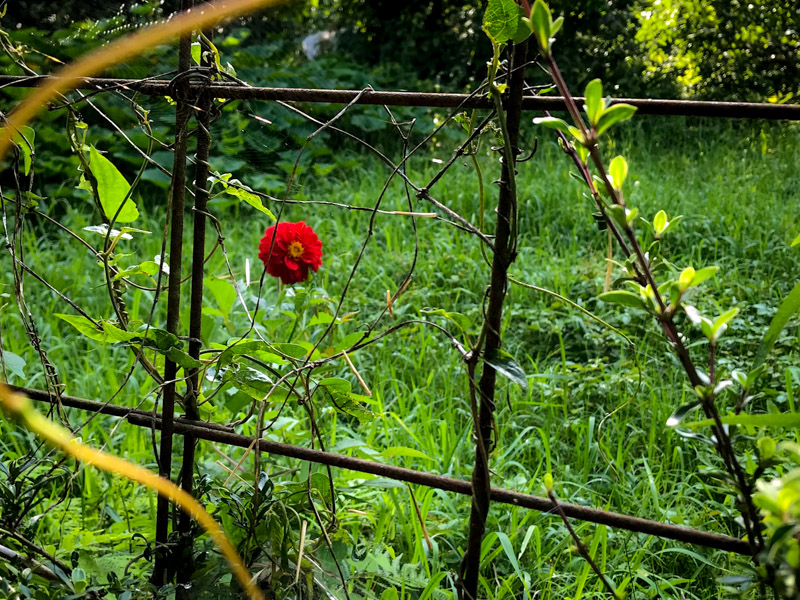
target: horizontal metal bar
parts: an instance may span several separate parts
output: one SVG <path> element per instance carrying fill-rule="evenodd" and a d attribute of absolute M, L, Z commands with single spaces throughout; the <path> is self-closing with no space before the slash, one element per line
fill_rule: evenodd
<path fill-rule="evenodd" d="M 253 87 L 223 83 L 207 86 L 213 97 L 231 99 L 274 100 L 321 103 L 377 105 L 452 108 L 491 108 L 491 100 L 484 96 L 471 96 L 466 94 L 395 91 L 378 91 Z M 785 120 L 800 120 L 800 105 L 784 104 L 623 98 L 615 98 L 614 102 L 624 102 L 636 106 L 639 114 L 750 119 Z M 144 80 L 104 78 L 83 78 L 78 81 L 75 87 L 79 89 L 101 90 L 118 88 L 134 90 L 149 95 L 169 95 L 169 81 L 148 79 Z M 556 96 L 531 96 L 523 98 L 523 111 L 566 111 L 563 98 Z M 50 76 L 0 76 L 0 87 L 34 87 L 47 80 Z M 576 97 L 576 101 L 582 103 L 584 98 Z"/>
<path fill-rule="evenodd" d="M 338 454 L 261 439 L 259 443 L 262 450 L 268 453 L 341 468 L 420 485 L 468 496 L 472 495 L 471 482 Z M 747 541 L 732 537 L 573 504 L 560 503 L 566 515 L 576 519 L 630 531 L 746 555 L 751 554 Z M 174 434 L 189 434 L 201 439 L 246 448 L 253 446 L 255 438 L 238 434 L 225 427 L 205 422 L 176 418 L 174 422 Z M 160 418 L 154 418 L 150 412 L 63 395 L 60 402 L 65 406 L 125 418 L 133 425 L 160 428 Z M 553 510 L 553 503 L 546 498 L 493 487 L 491 497 L 493 501 L 548 513 Z M 16 386 L 9 386 L 34 400 L 52 403 L 58 401 L 46 391 Z"/>

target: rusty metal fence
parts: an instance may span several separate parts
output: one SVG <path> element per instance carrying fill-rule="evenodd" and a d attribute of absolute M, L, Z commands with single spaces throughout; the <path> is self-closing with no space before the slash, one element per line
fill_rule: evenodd
<path fill-rule="evenodd" d="M 189 355 L 196 359 L 200 357 L 200 323 L 203 289 L 205 227 L 210 218 L 206 205 L 208 198 L 208 154 L 213 143 L 209 121 L 212 99 L 243 99 L 289 103 L 295 102 L 358 105 L 437 107 L 455 110 L 493 108 L 488 97 L 482 93 L 463 94 L 403 92 L 361 90 L 296 89 L 253 87 L 243 82 L 212 82 L 208 68 L 190 67 L 188 38 L 183 39 L 180 46 L 178 75 L 171 79 L 142 79 L 85 78 L 77 85 L 83 101 L 96 94 L 134 92 L 147 95 L 172 97 L 177 100 L 174 142 L 174 164 L 171 173 L 170 258 L 171 268 L 167 285 L 167 331 L 190 338 Z M 472 482 L 314 449 L 275 442 L 236 433 L 232 427 L 199 420 L 196 403 L 192 402 L 192 391 L 198 389 L 199 369 L 187 374 L 187 392 L 183 399 L 185 414 L 175 417 L 177 364 L 168 359 L 159 383 L 163 386 L 163 403 L 158 416 L 148 411 L 63 395 L 58 389 L 43 390 L 15 387 L 36 401 L 117 417 L 133 425 L 161 430 L 159 460 L 161 476 L 172 478 L 171 466 L 176 436 L 183 437 L 181 486 L 191 493 L 196 440 L 205 440 L 242 448 L 256 448 L 265 453 L 384 477 L 468 496 L 473 495 Z M 567 517 L 643 534 L 746 555 L 750 554 L 749 544 L 742 539 L 574 504 L 559 503 Z M 711 102 L 627 98 L 623 100 L 637 107 L 640 114 L 765 119 L 800 120 L 800 105 Z M 180 332 L 180 286 L 184 275 L 182 251 L 184 246 L 185 190 L 193 190 L 193 234 L 189 264 L 191 275 L 191 319 L 188 331 Z M 467 140 L 436 178 L 424 186 L 413 183 L 400 166 L 371 148 L 421 198 L 433 204 L 431 209 L 460 228 L 479 234 L 472 225 L 431 195 L 431 188 L 471 140 Z M 555 507 L 551 499 L 499 488 L 491 488 L 490 501 L 551 513 Z M 559 111 L 565 109 L 562 97 L 538 97 L 529 92 L 521 98 L 521 111 Z M 187 185 L 187 140 L 190 134 L 188 124 L 193 116 L 196 122 L 196 170 L 194 183 Z M 170 517 L 166 500 L 159 499 L 156 526 L 156 544 L 166 544 L 169 531 Z M 42 76 L 4 76 L 0 76 L 0 87 L 35 87 L 47 79 Z M 168 570 L 163 553 L 157 555 L 154 580 L 165 584 Z M 336 129 L 333 121 L 324 123 L 304 115 L 321 128 Z M 178 529 L 187 529 L 187 519 L 180 519 Z M 482 241 L 491 247 L 491 239 L 481 235 Z M 313 369 L 315 364 L 306 362 L 301 368 Z"/>

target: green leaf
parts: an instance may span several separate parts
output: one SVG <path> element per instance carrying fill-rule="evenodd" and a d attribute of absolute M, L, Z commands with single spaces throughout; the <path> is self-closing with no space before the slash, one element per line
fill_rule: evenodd
<path fill-rule="evenodd" d="M 167 350 L 162 352 L 167 358 L 176 364 L 176 365 L 185 369 L 198 369 L 204 366 L 202 362 L 190 356 L 189 354 L 177 347 L 172 347 Z"/>
<path fill-rule="evenodd" d="M 511 40 L 514 44 L 518 44 L 522 42 L 530 36 L 532 32 L 529 20 L 524 18 L 524 14 L 520 8 L 520 18 L 518 22 L 517 30 Z"/>
<path fill-rule="evenodd" d="M 82 334 L 96 341 L 106 342 L 106 333 L 102 330 L 102 326 L 99 327 L 86 317 L 74 315 L 60 314 L 56 313 L 55 316 L 60 319 L 70 324 Z"/>
<path fill-rule="evenodd" d="M 721 422 L 727 425 L 739 425 L 757 427 L 774 427 L 793 428 L 800 427 L 800 412 L 789 413 L 759 414 L 753 415 L 749 414 L 729 415 L 720 418 Z M 714 419 L 707 419 L 696 422 L 687 423 L 685 427 L 694 428 L 698 428 L 710 426 L 714 424 Z"/>
<path fill-rule="evenodd" d="M 95 147 L 91 145 L 89 153 L 90 159 L 89 166 L 97 184 L 97 191 L 104 214 L 110 220 L 116 216 L 116 222 L 132 222 L 140 216 L 135 203 L 128 195 L 131 187 L 116 167 L 105 157 L 98 152 Z"/>
<path fill-rule="evenodd" d="M 231 310 L 237 299 L 236 291 L 231 282 L 227 279 L 215 278 L 204 278 L 205 285 L 211 292 L 221 311 L 226 317 L 230 314 Z"/>
<path fill-rule="evenodd" d="M 775 440 L 768 436 L 757 440 L 757 446 L 759 450 L 760 459 L 763 461 L 768 460 L 774 455 L 777 445 Z"/>
<path fill-rule="evenodd" d="M 686 291 L 691 285 L 696 272 L 694 268 L 690 266 L 685 268 L 681 273 L 678 280 L 678 284 L 681 292 Z"/>
<path fill-rule="evenodd" d="M 505 554 L 509 562 L 512 566 L 519 580 L 524 582 L 525 580 L 516 555 L 514 551 L 513 545 L 507 534 L 501 531 L 497 532 L 498 539 Z"/>
<path fill-rule="evenodd" d="M 191 56 L 193 60 L 197 65 L 201 65 L 202 60 L 202 47 L 200 42 L 191 42 Z"/>
<path fill-rule="evenodd" d="M 273 380 L 266 374 L 253 368 L 244 366 L 238 363 L 232 363 L 225 371 L 222 378 L 223 382 L 228 382 L 232 383 L 240 390 L 255 399 L 262 401 L 273 388 Z"/>
<path fill-rule="evenodd" d="M 612 188 L 620 192 L 628 173 L 628 165 L 626 159 L 622 156 L 616 156 L 611 162 L 609 168 L 609 175 L 611 179 Z"/>
<path fill-rule="evenodd" d="M 458 312 L 449 311 L 439 308 L 424 308 L 419 310 L 423 314 L 441 316 L 451 321 L 463 331 L 466 332 L 472 328 L 472 321 L 466 316 Z"/>
<path fill-rule="evenodd" d="M 720 267 L 717 266 L 710 266 L 712 267 L 707 267 L 697 270 L 691 280 L 690 286 L 693 287 L 698 285 L 704 281 L 710 278 L 715 276 Z"/>
<path fill-rule="evenodd" d="M 553 21 L 552 21 L 550 29 L 550 37 L 551 39 L 555 37 L 557 33 L 561 28 L 564 22 L 564 17 L 559 17 Z"/>
<path fill-rule="evenodd" d="M 593 127 L 597 125 L 599 119 L 603 113 L 605 107 L 602 95 L 602 83 L 600 79 L 594 79 L 587 84 L 585 91 L 585 104 L 584 108 L 590 123 Z"/>
<path fill-rule="evenodd" d="M 362 403 L 369 400 L 368 398 L 352 393 L 351 388 L 351 383 L 347 380 L 341 378 L 331 377 L 322 380 L 318 382 L 319 386 L 324 388 L 328 393 L 335 407 L 340 411 L 355 417 L 362 422 L 368 422 L 374 420 L 375 416 L 372 412 L 365 408 Z"/>
<path fill-rule="evenodd" d="M 244 201 L 264 214 L 274 221 L 276 220 L 275 215 L 267 208 L 263 204 L 261 198 L 250 189 L 236 182 L 238 185 L 230 185 L 225 188 L 225 193 Z"/>
<path fill-rule="evenodd" d="M 619 290 L 603 293 L 597 297 L 604 302 L 609 303 L 614 303 L 643 310 L 647 310 L 647 307 L 643 299 L 638 295 L 631 292 Z"/>
<path fill-rule="evenodd" d="M 791 246 L 793 247 L 798 245 L 799 243 L 800 245 L 800 235 L 799 235 L 792 241 Z"/>
<path fill-rule="evenodd" d="M 524 371 L 518 363 L 508 354 L 501 350 L 499 351 L 493 351 L 484 357 L 484 361 L 498 372 L 520 386 L 523 391 L 527 393 L 528 389 L 527 377 Z"/>
<path fill-rule="evenodd" d="M 597 134 L 600 135 L 610 127 L 616 123 L 630 119 L 636 111 L 636 107 L 628 104 L 621 103 L 615 104 L 605 109 L 596 126 Z"/>
<path fill-rule="evenodd" d="M 735 307 L 724 313 L 714 321 L 712 328 L 713 336 L 713 342 L 717 340 L 727 328 L 727 323 L 739 313 L 739 309 Z"/>
<path fill-rule="evenodd" d="M 549 56 L 550 52 L 549 45 L 553 22 L 550 10 L 543 0 L 536 0 L 532 9 L 530 21 L 532 30 L 536 38 L 543 55 Z"/>
<path fill-rule="evenodd" d="M 326 505 L 330 505 L 333 499 L 334 491 L 331 486 L 330 480 L 326 474 L 319 472 L 311 473 L 310 482 L 310 487 L 312 492 L 317 492 Z"/>
<path fill-rule="evenodd" d="M 800 309 L 800 281 L 782 302 L 773 318 L 767 331 L 758 349 L 753 365 L 753 369 L 759 367 L 764 361 L 777 340 L 780 333 L 786 325 L 791 317 Z"/>
<path fill-rule="evenodd" d="M 484 14 L 483 25 L 484 30 L 493 42 L 497 44 L 502 44 L 516 37 L 518 33 L 522 14 L 521 9 L 514 0 L 489 0 L 487 8 Z"/>
<path fill-rule="evenodd" d="M 222 369 L 226 367 L 238 356 L 246 354 L 251 356 L 266 363 L 273 363 L 281 365 L 287 364 L 284 359 L 274 352 L 273 346 L 266 342 L 258 340 L 251 340 L 236 343 L 228 346 L 220 355 L 217 362 L 218 368 Z"/>
<path fill-rule="evenodd" d="M 653 226 L 655 231 L 656 237 L 660 237 L 666 229 L 669 223 L 666 212 L 661 209 L 655 216 L 653 222 Z"/>
<path fill-rule="evenodd" d="M 399 595 L 397 589 L 393 587 L 389 587 L 391 588 L 387 588 L 382 592 L 380 600 L 399 600 Z"/>
<path fill-rule="evenodd" d="M 569 124 L 565 120 L 554 117 L 542 117 L 538 118 L 534 118 L 533 123 L 537 125 L 542 125 L 548 128 L 557 130 L 563 133 L 569 133 Z"/>
<path fill-rule="evenodd" d="M 309 353 L 307 349 L 301 345 L 294 343 L 279 343 L 273 345 L 275 349 L 289 357 L 299 360 L 305 359 Z"/>
<path fill-rule="evenodd" d="M 27 176 L 30 172 L 32 161 L 32 157 L 34 153 L 34 146 L 35 132 L 31 127 L 23 126 L 13 133 L 12 137 L 12 141 L 19 150 L 23 160 L 23 173 Z M 7 128 L 0 128 L 0 132 L 4 131 Z"/>
<path fill-rule="evenodd" d="M 322 380 L 317 384 L 330 390 L 333 389 L 349 393 L 352 388 L 350 381 L 342 378 L 334 377 L 330 377 Z"/>
<path fill-rule="evenodd" d="M 26 365 L 26 361 L 20 356 L 12 352 L 6 350 L 2 350 L 2 359 L 7 369 L 13 374 L 21 379 L 26 379 L 24 369 Z"/>

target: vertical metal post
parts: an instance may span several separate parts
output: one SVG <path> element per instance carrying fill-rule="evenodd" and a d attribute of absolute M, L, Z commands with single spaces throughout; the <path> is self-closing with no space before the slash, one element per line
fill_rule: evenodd
<path fill-rule="evenodd" d="M 208 187 L 209 168 L 208 163 L 211 142 L 210 127 L 210 112 L 213 100 L 209 92 L 202 92 L 198 105 L 200 110 L 196 116 L 196 135 L 197 139 L 195 181 L 194 185 L 195 197 L 193 220 L 192 272 L 190 306 L 189 343 L 189 355 L 194 358 L 199 358 L 201 348 L 203 295 L 206 223 L 205 213 L 209 196 Z M 179 583 L 188 583 L 194 569 L 192 557 L 192 543 L 188 536 L 191 524 L 191 517 L 182 511 L 178 527 L 183 537 L 181 552 L 181 560 L 176 577 Z M 193 489 L 193 475 L 195 459 L 196 439 L 193 435 L 185 435 L 183 441 L 183 454 L 181 474 L 181 488 L 191 495 Z M 188 388 L 184 403 L 186 417 L 195 420 L 199 419 L 197 397 L 200 387 L 200 369 L 194 369 L 189 373 Z M 212 31 L 205 31 L 205 36 L 211 39 Z"/>
<path fill-rule="evenodd" d="M 477 389 L 480 397 L 477 428 L 480 438 L 476 444 L 475 462 L 472 478 L 472 493 L 473 497 L 466 554 L 462 562 L 459 592 L 461 600 L 476 600 L 480 567 L 480 551 L 491 499 L 488 457 L 492 439 L 496 377 L 496 370 L 485 362 Z M 517 200 L 513 195 L 509 182 L 515 167 L 514 157 L 504 156 L 498 201 L 494 251 L 486 317 L 486 336 L 484 348 L 485 356 L 495 353 L 500 349 L 502 341 L 501 334 L 503 306 L 506 293 L 508 269 L 514 259 L 512 222 Z M 516 153 L 518 147 L 524 79 L 524 68 L 527 58 L 527 40 L 514 46 L 510 70 L 509 98 L 506 107 L 506 127 L 512 152 Z"/>
<path fill-rule="evenodd" d="M 184 98 L 179 98 L 176 110 L 174 161 L 171 192 L 169 272 L 167 302 L 167 331 L 177 335 L 180 327 L 182 255 L 184 220 L 184 202 L 186 177 L 187 129 L 191 108 Z M 170 480 L 173 448 L 174 417 L 177 365 L 168 358 L 165 362 L 161 436 L 159 458 L 159 475 Z M 164 585 L 170 580 L 166 545 L 169 533 L 170 502 L 160 495 L 157 501 L 156 528 L 156 552 L 153 581 L 157 585 Z M 178 71 L 183 72 L 189 70 L 191 57 L 190 36 L 186 35 L 180 38 Z M 181 10 L 188 10 L 193 5 L 193 0 L 181 0 Z"/>

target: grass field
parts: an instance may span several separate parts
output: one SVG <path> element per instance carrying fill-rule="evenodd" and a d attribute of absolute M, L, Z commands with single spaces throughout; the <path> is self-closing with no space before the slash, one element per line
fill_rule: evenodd
<path fill-rule="evenodd" d="M 720 466 L 711 448 L 679 436 L 664 423 L 690 392 L 656 324 L 642 315 L 596 301 L 606 278 L 607 233 L 597 230 L 580 184 L 569 176 L 569 163 L 547 133 L 529 128 L 526 139 L 540 136 L 537 156 L 519 166 L 520 238 L 514 278 L 564 295 L 622 330 L 636 343 L 633 349 L 622 337 L 554 297 L 511 285 L 506 306 L 504 346 L 527 374 L 528 392 L 503 379 L 498 394 L 498 443 L 491 460 L 494 485 L 543 495 L 543 475 L 552 471 L 561 500 L 739 536 L 735 507 L 713 477 Z M 692 300 L 713 315 L 734 305 L 741 310 L 719 348 L 719 370 L 746 369 L 778 303 L 798 280 L 798 249 L 788 246 L 798 233 L 800 129 L 788 124 L 754 124 L 640 117 L 607 142 L 606 156 L 623 153 L 630 164 L 628 199 L 649 221 L 659 209 L 685 218 L 665 242 L 664 255 L 677 267 L 719 265 L 719 273 Z M 465 366 L 447 338 L 433 328 L 413 324 L 351 356 L 371 391 L 372 419 L 343 414 L 322 399 L 316 402 L 317 423 L 328 450 L 465 479 L 470 477 L 474 455 Z M 339 528 L 330 535 L 353 598 L 449 598 L 467 533 L 468 498 L 338 470 L 334 471 Z M 152 541 L 155 499 L 131 484 L 67 463 L 68 474 L 37 492 L 41 501 L 19 529 L 69 564 L 72 553 L 85 572 L 104 581 L 109 571 L 138 575 L 149 571 L 136 531 Z M 494 598 L 602 598 L 602 588 L 556 517 L 496 504 L 491 512 L 485 546 L 484 594 Z M 476 239 L 438 219 L 417 218 L 418 255 L 410 285 L 377 327 L 378 332 L 404 319 L 429 319 L 470 340 L 477 334 L 489 272 Z M 722 592 L 717 578 L 743 572 L 746 561 L 728 554 L 577 522 L 575 527 L 605 573 L 632 598 L 718 598 Z M 323 267 L 302 293 L 292 296 L 266 277 L 257 322 L 272 341 L 317 341 L 345 288 L 353 264 L 367 238 L 370 214 L 321 205 L 286 205 L 282 219 L 311 223 L 324 245 Z M 317 596 L 343 597 L 335 566 L 303 492 L 309 466 L 271 456 L 262 458 L 274 488 L 258 532 L 274 564 L 259 555 L 257 563 L 284 584 L 275 597 L 306 597 L 313 576 Z M 45 349 L 72 395 L 105 401 L 122 385 L 133 361 L 129 350 L 88 340 L 54 314 L 74 311 L 29 275 L 24 291 Z M 346 292 L 332 341 L 368 328 L 414 263 L 414 233 L 410 217 L 377 215 L 364 256 Z M 101 269 L 93 256 L 67 235 L 38 222 L 25 233 L 25 260 L 37 273 L 95 318 L 113 318 Z M 322 175 L 310 168 L 300 175 L 294 193 L 301 199 L 373 206 L 389 171 L 376 160 L 346 145 L 340 151 L 353 165 Z M 248 456 L 238 479 L 223 469 L 241 458 L 244 451 L 200 443 L 197 464 L 206 498 L 237 540 L 242 534 L 235 507 L 251 498 L 253 458 Z M 249 207 L 212 202 L 211 210 L 220 220 L 231 265 L 252 310 L 259 290 L 258 242 L 270 220 Z M 217 294 L 206 293 L 205 344 L 224 344 L 247 330 L 247 317 L 238 302 L 231 305 L 224 258 L 218 250 L 205 266 Z M 27 340 L 15 302 L 9 256 L 2 257 L 2 347 L 25 360 L 24 377 L 11 373 L 10 382 L 42 388 L 41 364 Z M 98 416 L 80 432 L 85 441 L 155 469 L 150 431 Z M 788 327 L 770 360 L 770 378 L 754 406 L 793 406 L 792 386 L 800 383 L 796 328 Z M 432 193 L 475 224 L 479 220 L 477 179 L 470 161 L 457 162 Z M 154 232 L 121 242 L 117 253 L 132 253 L 136 263 L 160 254 L 165 193 L 151 189 L 136 227 Z M 270 439 L 305 445 L 312 443 L 306 410 L 290 402 L 279 415 L 277 403 L 266 408 Z M 224 389 L 202 407 L 202 417 L 228 423 L 247 411 L 242 393 Z M 137 367 L 113 402 L 151 409 L 156 385 Z M 64 202 L 49 207 L 64 225 L 99 244 L 83 227 L 98 224 L 89 204 Z M 409 176 L 420 185 L 432 176 L 454 146 L 447 140 L 410 163 Z M 207 555 L 197 587 L 218 598 L 228 577 L 226 567 Z M 35 441 L 2 423 L 4 463 L 22 455 Z M 496 197 L 497 160 L 482 156 L 489 227 Z M 146 321 L 153 293 L 129 289 L 125 296 L 131 318 Z M 390 185 L 381 209 L 409 210 L 404 188 L 398 180 Z M 303 577 L 294 582 L 301 522 L 308 521 Z M 358 394 L 361 388 L 347 365 L 339 360 L 323 374 L 349 379 Z M 2 510 L 13 510 L 12 477 L 6 476 Z M 16 494 L 37 484 L 36 477 L 16 482 Z M 65 480 L 71 481 L 72 500 L 60 501 Z M 71 423 L 81 424 L 88 415 L 68 410 Z M 411 194 L 416 212 L 434 210 Z M 320 483 L 318 502 L 324 515 L 325 491 Z M 163 327 L 163 298 L 154 322 Z M 182 328 L 188 329 L 188 286 Z M 687 325 L 685 331 L 693 342 L 701 337 Z M 254 432 L 253 419 L 239 430 Z"/>

